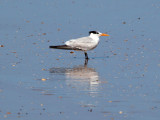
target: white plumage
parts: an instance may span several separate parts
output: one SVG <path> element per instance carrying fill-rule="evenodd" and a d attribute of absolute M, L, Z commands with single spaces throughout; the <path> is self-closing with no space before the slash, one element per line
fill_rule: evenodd
<path fill-rule="evenodd" d="M 90 31 L 89 34 L 91 34 L 87 37 L 83 37 L 75 39 L 71 39 L 71 40 L 65 42 L 65 45 L 54 46 L 50 46 L 50 48 L 59 49 L 74 50 L 84 51 L 85 55 L 85 58 L 88 59 L 88 56 L 86 51 L 92 50 L 93 49 L 98 45 L 99 41 L 99 37 L 102 36 L 110 36 L 107 34 L 102 33 L 95 31 Z"/>

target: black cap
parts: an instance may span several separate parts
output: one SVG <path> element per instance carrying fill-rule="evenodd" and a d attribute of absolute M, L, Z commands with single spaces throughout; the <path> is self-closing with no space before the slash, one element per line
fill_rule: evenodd
<path fill-rule="evenodd" d="M 89 34 L 93 33 L 94 34 L 99 34 L 99 32 L 95 31 L 89 31 Z"/>

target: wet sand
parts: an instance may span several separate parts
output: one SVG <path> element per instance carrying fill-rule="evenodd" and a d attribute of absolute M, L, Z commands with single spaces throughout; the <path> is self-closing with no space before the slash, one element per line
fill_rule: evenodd
<path fill-rule="evenodd" d="M 90 1 L 53 1 L 49 0 L 45 1 L 32 0 L 28 1 L 17 1 L 2 1 L 0 11 L 2 16 L 0 24 L 0 101 L 0 119 L 5 120 L 15 120 L 19 119 L 28 120 L 88 120 L 148 120 L 159 120 L 160 116 L 159 96 L 160 90 L 160 59 L 159 24 L 160 18 L 159 13 L 160 5 L 158 0 L 152 1 L 147 0 L 135 1 L 107 1 L 103 0 L 98 5 L 96 0 Z M 111 34 L 108 38 L 102 37 L 99 46 L 92 51 L 88 52 L 90 58 L 87 64 L 85 62 L 83 52 L 74 51 L 52 50 L 48 48 L 51 45 L 63 44 L 67 40 L 74 38 L 87 36 L 89 30 L 97 30 Z"/>

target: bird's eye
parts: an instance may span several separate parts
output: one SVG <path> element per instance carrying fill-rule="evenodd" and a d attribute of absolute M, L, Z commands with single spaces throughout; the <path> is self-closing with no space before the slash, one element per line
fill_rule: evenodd
<path fill-rule="evenodd" d="M 99 34 L 99 32 L 95 31 L 94 30 L 94 34 Z"/>

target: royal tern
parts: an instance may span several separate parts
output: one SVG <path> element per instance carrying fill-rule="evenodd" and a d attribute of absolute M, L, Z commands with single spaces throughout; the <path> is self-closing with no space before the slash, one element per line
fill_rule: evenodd
<path fill-rule="evenodd" d="M 49 48 L 60 49 L 71 50 L 84 51 L 85 57 L 85 59 L 88 59 L 88 56 L 87 51 L 94 49 L 98 45 L 99 41 L 99 37 L 102 36 L 110 36 L 107 34 L 101 33 L 97 31 L 91 31 L 90 30 L 89 35 L 88 37 L 83 37 L 75 39 L 71 39 L 71 40 L 65 42 L 65 45 L 51 46 L 49 46 Z"/>

